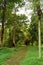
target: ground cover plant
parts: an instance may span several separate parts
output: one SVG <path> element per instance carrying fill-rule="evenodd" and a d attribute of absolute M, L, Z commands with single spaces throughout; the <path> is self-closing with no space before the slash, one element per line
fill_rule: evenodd
<path fill-rule="evenodd" d="M 20 47 L 18 48 L 19 47 L 15 48 L 10 48 L 4 47 L 6 48 L 2 47 L 4 48 L 0 48 L 0 65 L 3 65 L 12 55 L 13 54 L 20 49 Z"/>
<path fill-rule="evenodd" d="M 42 54 L 41 52 L 42 56 L 39 60 L 39 58 L 38 53 L 39 55 L 38 51 L 38 47 L 29 47 L 28 50 L 27 54 L 25 58 L 21 63 L 21 65 L 43 65 L 43 47 L 42 50 Z"/>

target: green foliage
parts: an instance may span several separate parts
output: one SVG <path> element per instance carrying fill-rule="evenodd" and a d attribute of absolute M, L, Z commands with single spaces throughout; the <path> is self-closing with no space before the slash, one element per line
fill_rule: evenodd
<path fill-rule="evenodd" d="M 2 15 L 2 10 L 0 10 L 0 21 L 1 23 Z"/>
<path fill-rule="evenodd" d="M 20 41 L 28 38 L 30 41 L 30 42 L 33 41 L 31 42 L 38 41 L 38 22 L 37 9 L 38 5 L 40 5 L 40 1 L 38 0 L 27 0 L 33 4 L 31 4 L 33 11 L 33 13 L 31 19 L 30 25 L 28 24 L 29 20 L 28 20 L 27 16 L 20 14 L 22 15 L 17 15 L 16 12 L 17 9 L 18 11 L 18 8 L 24 5 L 24 0 L 6 0 L 6 21 L 3 23 L 5 23 L 4 27 L 5 25 L 4 38 L 4 43 L 5 45 L 9 44 L 9 40 L 11 43 L 11 38 L 13 40 L 14 37 L 15 43 L 16 43 Z M 41 25 L 41 31 L 42 39 L 43 41 L 43 24 L 42 26 L 43 18 L 43 14 L 42 17 L 41 22 L 42 20 Z M 2 7 L 0 7 L 0 20 L 2 20 L 2 14 L 3 16 L 2 11 Z M 3 5 L 4 3 L 4 1 L 2 0 L 0 0 L 0 5 Z M 12 14 L 13 8 L 14 10 L 14 14 Z M 9 34 L 10 32 L 10 36 Z M 17 5 L 17 6 L 16 7 L 16 5 Z M 29 26 L 28 27 L 28 25 L 29 25 Z M 9 32 L 9 30 L 10 30 L 10 31 Z M 42 42 L 42 43 L 43 43 L 43 42 Z"/>
<path fill-rule="evenodd" d="M 38 20 L 37 15 L 33 14 L 31 18 L 31 22 L 30 25 L 29 30 L 31 37 L 31 41 L 33 44 L 34 41 L 38 41 Z"/>
<path fill-rule="evenodd" d="M 27 28 L 29 27 L 27 25 L 28 20 L 26 20 L 27 18 L 25 15 L 16 15 L 16 14 L 9 14 L 8 18 L 5 24 L 5 33 L 4 33 L 4 45 L 6 46 L 7 45 L 9 44 L 10 45 L 10 43 L 8 43 L 13 41 L 13 37 L 15 39 L 15 43 L 18 43 L 18 41 L 20 41 L 21 39 L 24 40 L 24 38 L 26 38 L 25 33 L 28 34 Z M 10 33 L 10 36 L 9 36 L 9 33 Z M 7 31 L 9 32 L 7 33 Z M 24 33 L 24 32 L 26 32 Z M 12 40 L 12 41 L 11 41 Z"/>
<path fill-rule="evenodd" d="M 8 4 L 13 3 L 20 3 L 24 1 L 22 0 L 6 0 L 7 5 Z M 4 2 L 3 0 L 0 0 L 0 4 Z"/>
<path fill-rule="evenodd" d="M 41 39 L 43 45 L 43 15 L 42 13 L 41 22 Z"/>

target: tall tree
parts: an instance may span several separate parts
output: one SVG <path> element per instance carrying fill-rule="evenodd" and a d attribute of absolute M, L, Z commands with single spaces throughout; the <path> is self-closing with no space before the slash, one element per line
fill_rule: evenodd
<path fill-rule="evenodd" d="M 0 6 L 2 9 L 2 29 L 1 40 L 3 44 L 3 40 L 4 30 L 4 26 L 6 19 L 6 8 L 9 7 L 9 6 L 12 2 L 14 4 L 15 3 L 19 4 L 23 3 L 23 0 L 18 0 L 20 1 L 16 0 L 17 1 L 13 0 L 14 1 L 10 0 L 4 0 L 0 1 L 1 6 L 0 4 Z"/>
<path fill-rule="evenodd" d="M 37 13 L 38 19 L 38 36 L 39 48 L 39 59 L 41 56 L 41 29 L 40 29 L 41 17 L 42 11 L 40 5 L 40 0 L 28 0 L 33 3 L 33 7 L 34 13 Z"/>
<path fill-rule="evenodd" d="M 38 31 L 39 35 L 38 33 L 39 37 L 39 59 L 41 56 L 41 25 L 40 27 L 41 20 L 42 10 L 41 12 L 40 3 L 37 8 L 38 20 L 39 18 L 38 27 Z"/>
<path fill-rule="evenodd" d="M 2 11 L 3 9 L 2 14 L 2 28 L 1 39 L 1 40 L 3 44 L 3 40 L 4 28 L 4 23 L 6 19 L 6 0 L 3 0 L 3 6 L 1 7 L 3 7 Z"/>

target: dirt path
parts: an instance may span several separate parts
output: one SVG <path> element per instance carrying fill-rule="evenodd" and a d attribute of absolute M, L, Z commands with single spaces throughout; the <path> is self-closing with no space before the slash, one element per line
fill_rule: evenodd
<path fill-rule="evenodd" d="M 5 65 L 20 65 L 20 62 L 25 58 L 27 50 L 29 49 L 25 46 L 26 47 L 23 47 L 18 51 L 7 61 Z"/>

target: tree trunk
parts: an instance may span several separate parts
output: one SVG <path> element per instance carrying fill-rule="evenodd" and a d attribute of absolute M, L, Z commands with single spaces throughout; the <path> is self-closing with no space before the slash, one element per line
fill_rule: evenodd
<path fill-rule="evenodd" d="M 6 18 L 6 0 L 4 0 L 3 8 L 2 11 L 3 9 L 2 14 L 2 30 L 1 37 L 1 41 L 3 44 L 3 40 L 4 30 L 4 25 Z"/>
<path fill-rule="evenodd" d="M 9 29 L 9 42 L 8 46 L 11 47 L 15 47 L 15 34 L 13 33 L 15 33 L 13 28 L 12 32 L 10 28 Z"/>
<path fill-rule="evenodd" d="M 13 29 L 14 31 L 13 40 L 14 46 L 16 46 L 15 41 L 15 29 Z"/>
<path fill-rule="evenodd" d="M 40 24 L 40 20 L 38 23 L 38 33 L 39 41 L 38 39 L 39 45 L 39 58 L 41 58 L 41 35 Z"/>
<path fill-rule="evenodd" d="M 38 20 L 39 20 L 38 25 L 38 35 L 39 39 L 38 37 L 39 47 L 39 58 L 41 58 L 41 32 L 40 27 L 41 29 L 40 25 L 41 21 L 41 17 L 42 11 L 40 7 L 40 3 L 37 8 Z"/>

